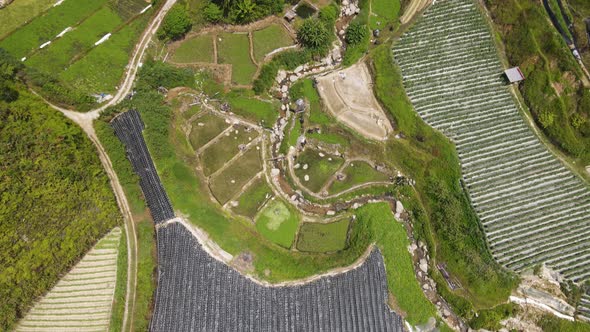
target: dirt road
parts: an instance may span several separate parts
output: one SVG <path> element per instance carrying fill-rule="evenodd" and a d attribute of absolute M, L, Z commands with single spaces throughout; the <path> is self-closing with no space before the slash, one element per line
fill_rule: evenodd
<path fill-rule="evenodd" d="M 121 331 L 131 331 L 133 322 L 132 317 L 135 304 L 137 280 L 137 238 L 132 214 L 124 191 L 114 170 L 110 159 L 95 132 L 92 122 L 97 119 L 102 111 L 108 107 L 116 104 L 130 93 L 144 54 L 152 38 L 157 31 L 165 15 L 177 0 L 167 0 L 158 13 L 152 20 L 142 35 L 134 50 L 123 80 L 118 91 L 110 101 L 98 108 L 86 113 L 81 113 L 65 109 L 52 104 L 45 100 L 48 105 L 62 113 L 81 127 L 96 147 L 102 164 L 109 178 L 118 204 L 124 218 L 124 223 L 128 246 L 128 274 L 126 291 L 125 308 L 122 323 Z"/>

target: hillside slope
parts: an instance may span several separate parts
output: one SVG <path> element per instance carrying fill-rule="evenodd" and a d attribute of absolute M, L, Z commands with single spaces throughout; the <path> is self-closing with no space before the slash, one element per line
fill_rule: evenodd
<path fill-rule="evenodd" d="M 18 64 L 6 58 L 0 58 L 0 65 L 0 140 L 0 225 L 0 319 L 0 330 L 7 330 L 27 309 L 34 300 L 45 293 L 97 240 L 122 220 L 106 175 L 103 170 L 94 147 L 79 127 L 26 91 L 15 78 L 20 70 Z"/>

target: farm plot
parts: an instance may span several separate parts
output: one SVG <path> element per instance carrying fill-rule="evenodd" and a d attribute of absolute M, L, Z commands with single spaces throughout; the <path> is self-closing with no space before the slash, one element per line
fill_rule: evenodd
<path fill-rule="evenodd" d="M 220 169 L 223 165 L 229 161 L 248 144 L 258 137 L 258 133 L 248 127 L 240 125 L 234 125 L 232 129 L 228 131 L 210 145 L 206 147 L 200 156 L 204 174 L 209 176 Z"/>
<path fill-rule="evenodd" d="M 519 271 L 544 262 L 566 277 L 576 282 L 587 280 L 590 276 L 590 191 L 585 184 L 558 161 L 537 138 L 526 124 L 501 76 L 503 69 L 497 57 L 491 34 L 475 3 L 469 0 L 437 1 L 394 47 L 394 55 L 401 68 L 408 95 L 418 113 L 427 123 L 443 132 L 455 142 L 460 157 L 463 175 L 471 200 L 485 231 L 492 253 L 496 260 L 508 268 Z"/>
<path fill-rule="evenodd" d="M 171 61 L 179 64 L 190 63 L 212 63 L 216 60 L 214 58 L 213 37 L 209 34 L 204 34 L 183 41 L 181 45 L 176 49 L 171 57 Z"/>
<path fill-rule="evenodd" d="M 320 191 L 326 183 L 336 172 L 342 165 L 344 161 L 341 157 L 328 155 L 313 149 L 305 149 L 298 157 L 294 166 L 296 175 L 304 186 L 314 192 Z"/>
<path fill-rule="evenodd" d="M 344 249 L 346 246 L 347 237 L 349 228 L 349 219 L 343 219 L 341 220 L 325 224 L 319 223 L 303 223 L 300 228 L 297 243 L 297 249 L 301 251 L 312 252 L 332 252 Z"/>
<path fill-rule="evenodd" d="M 259 146 L 252 146 L 242 155 L 233 161 L 222 170 L 210 179 L 210 188 L 213 194 L 219 202 L 219 203 L 223 205 L 242 190 L 241 189 L 258 173 L 262 170 L 262 164 L 261 155 L 259 150 Z"/>
<path fill-rule="evenodd" d="M 294 41 L 284 27 L 280 25 L 271 25 L 263 29 L 252 32 L 252 37 L 254 53 L 254 56 L 257 62 L 261 62 L 267 54 L 278 48 L 289 46 L 294 44 Z"/>
<path fill-rule="evenodd" d="M 256 218 L 256 229 L 265 237 L 283 247 L 290 248 L 292 244 L 298 227 L 299 221 L 298 213 L 287 204 L 279 199 L 274 199 L 269 201 Z"/>
<path fill-rule="evenodd" d="M 321 278 L 315 281 L 294 286 L 265 287 L 243 276 L 230 267 L 210 256 L 186 228 L 177 222 L 158 230 L 159 280 L 151 326 L 152 331 L 332 331 L 404 331 L 403 320 L 388 307 L 387 281 L 383 259 L 379 250 L 374 250 L 362 265 L 348 272 Z"/>
<path fill-rule="evenodd" d="M 248 35 L 244 33 L 222 33 L 218 35 L 217 45 L 218 53 L 218 63 L 232 64 L 232 83 L 239 85 L 246 85 L 250 84 L 257 68 L 252 61 L 249 54 L 250 44 Z"/>
<path fill-rule="evenodd" d="M 275 102 L 258 99 L 249 92 L 244 90 L 233 90 L 227 96 L 227 102 L 229 103 L 232 112 L 248 120 L 269 128 L 274 125 L 279 115 L 279 105 Z"/>
<path fill-rule="evenodd" d="M 26 58 L 27 65 L 58 77 L 64 82 L 86 93 L 114 91 L 128 62 L 128 58 L 137 38 L 142 31 L 148 19 L 148 13 L 136 20 L 130 20 L 141 13 L 146 6 L 145 0 L 100 1 L 65 1 L 58 6 L 54 7 L 10 35 L 0 42 L 0 46 L 17 58 Z M 108 33 L 112 34 L 109 40 L 97 46 L 94 44 Z"/>
<path fill-rule="evenodd" d="M 217 136 L 229 126 L 223 118 L 210 113 L 202 115 L 195 119 L 191 125 L 191 130 L 189 136 L 189 141 L 194 150 L 197 151 L 198 150 L 211 140 Z"/>
<path fill-rule="evenodd" d="M 20 332 L 35 331 L 88 331 L 107 330 L 110 322 L 112 305 L 116 282 L 117 272 L 117 259 L 121 230 L 117 227 L 97 243 L 72 270 L 61 279 L 53 289 L 38 302 L 34 306 L 18 324 L 15 330 Z"/>
<path fill-rule="evenodd" d="M 237 201 L 237 206 L 231 208 L 233 212 L 246 217 L 253 219 L 259 210 L 269 198 L 271 198 L 273 193 L 263 176 L 250 184 L 246 190 L 242 194 Z"/>
<path fill-rule="evenodd" d="M 374 182 L 385 182 L 389 180 L 389 176 L 386 174 L 378 171 L 372 166 L 366 162 L 358 160 L 360 161 L 352 161 L 347 164 L 336 177 L 328 189 L 329 194 L 336 194 L 362 184 Z"/>

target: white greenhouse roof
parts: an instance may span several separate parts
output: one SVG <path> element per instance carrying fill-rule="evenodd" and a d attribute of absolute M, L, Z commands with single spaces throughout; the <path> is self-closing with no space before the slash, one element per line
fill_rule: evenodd
<path fill-rule="evenodd" d="M 505 73 L 507 77 L 511 83 L 518 82 L 524 80 L 525 78 L 519 67 L 515 67 L 505 70 Z"/>

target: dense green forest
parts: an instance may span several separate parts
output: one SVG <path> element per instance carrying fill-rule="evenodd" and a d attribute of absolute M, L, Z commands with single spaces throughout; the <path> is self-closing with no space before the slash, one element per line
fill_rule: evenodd
<path fill-rule="evenodd" d="M 122 220 L 107 177 L 103 170 L 95 148 L 80 128 L 26 90 L 19 78 L 23 76 L 22 65 L 4 55 L 0 61 L 0 181 L 0 330 L 6 331 L 21 317 L 36 298 L 42 295 L 58 281 L 59 277 L 68 271 L 99 238 Z"/>
<path fill-rule="evenodd" d="M 520 85 L 520 90 L 535 120 L 552 142 L 565 152 L 575 158 L 579 158 L 584 164 L 590 163 L 590 91 L 582 84 L 583 74 L 566 44 L 552 25 L 542 3 L 518 0 L 486 0 L 486 4 L 499 31 L 500 37 L 504 42 L 506 55 L 511 66 L 520 66 L 526 78 Z"/>

